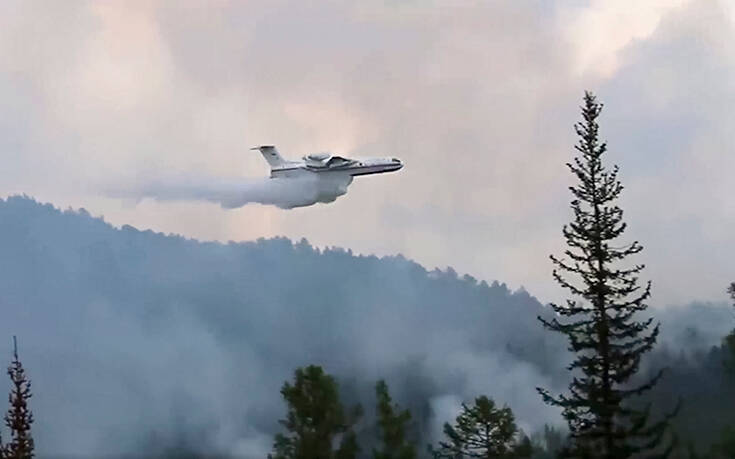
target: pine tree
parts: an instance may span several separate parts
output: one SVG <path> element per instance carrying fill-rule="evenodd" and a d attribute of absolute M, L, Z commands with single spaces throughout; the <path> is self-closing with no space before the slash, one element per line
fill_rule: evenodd
<path fill-rule="evenodd" d="M 437 459 L 488 458 L 517 458 L 530 457 L 531 449 L 530 441 L 517 428 L 512 410 L 508 407 L 498 408 L 493 400 L 484 395 L 476 398 L 473 406 L 462 403 L 462 411 L 453 426 L 448 423 L 444 424 L 444 431 L 447 441 L 440 441 L 438 449 L 429 448 L 430 453 Z"/>
<path fill-rule="evenodd" d="M 725 355 L 725 366 L 729 373 L 735 374 L 735 328 L 722 340 L 722 345 Z M 733 306 L 735 309 L 735 282 L 730 284 L 727 290 L 733 302 Z"/>
<path fill-rule="evenodd" d="M 311 366 L 295 370 L 294 383 L 285 382 L 281 392 L 288 406 L 287 418 L 279 422 L 287 429 L 287 434 L 278 434 L 275 439 L 273 454 L 268 457 L 274 459 L 354 459 L 359 450 L 352 427 L 362 413 L 358 405 L 347 415 L 339 399 L 338 386 L 334 378 L 324 372 L 320 366 Z M 333 445 L 336 440 L 340 440 L 339 446 L 335 451 Z"/>
<path fill-rule="evenodd" d="M 659 334 L 659 324 L 653 325 L 652 318 L 639 321 L 637 315 L 647 310 L 646 300 L 650 297 L 651 283 L 639 285 L 639 276 L 645 266 L 625 264 L 629 257 L 640 252 L 642 247 L 637 241 L 624 246 L 617 240 L 626 230 L 622 209 L 615 203 L 624 189 L 618 178 L 618 166 L 609 171 L 602 162 L 608 146 L 599 140 L 598 118 L 603 108 L 592 93 L 585 92 L 582 121 L 574 126 L 580 142 L 574 146 L 580 155 L 567 165 L 579 183 L 571 187 L 574 220 L 562 230 L 568 246 L 565 259 L 552 256 L 554 279 L 574 296 L 563 305 L 551 304 L 558 317 L 550 320 L 538 317 L 546 328 L 566 335 L 575 358 L 568 368 L 574 374 L 568 393 L 555 397 L 542 388 L 538 389 L 545 402 L 563 409 L 563 415 L 569 425 L 571 445 L 565 452 L 567 456 L 624 459 L 636 454 L 651 454 L 654 450 L 666 457 L 672 447 L 661 449 L 670 416 L 656 423 L 649 423 L 649 408 L 639 409 L 632 406 L 632 398 L 652 389 L 662 375 L 662 371 L 643 383 L 633 385 L 633 377 L 637 374 L 642 356 L 653 348 Z"/>
<path fill-rule="evenodd" d="M 380 451 L 373 450 L 374 459 L 416 459 L 416 453 L 414 445 L 410 443 L 406 440 L 406 434 L 407 426 L 412 416 L 408 410 L 401 411 L 397 405 L 393 404 L 389 393 L 387 384 L 381 380 L 376 385 L 376 394 L 378 402 L 377 406 L 378 416 L 378 426 L 381 432 L 382 447 Z"/>
<path fill-rule="evenodd" d="M 717 458 L 735 458 L 735 427 L 729 426 L 722 431 L 720 441 L 713 446 L 708 457 Z M 724 352 L 724 361 L 727 377 L 732 378 L 735 374 L 735 328 L 722 340 L 722 349 Z M 735 307 L 735 281 L 728 286 L 727 291 L 733 302 L 733 307 Z"/>
<path fill-rule="evenodd" d="M 532 457 L 535 459 L 556 459 L 564 446 L 566 439 L 566 435 L 559 430 L 546 424 L 543 431 L 534 434 L 533 443 L 533 453 Z"/>
<path fill-rule="evenodd" d="M 12 385 L 9 397 L 10 407 L 5 417 L 5 422 L 11 433 L 10 443 L 3 446 L 3 457 L 7 459 L 28 459 L 34 457 L 34 443 L 31 433 L 31 426 L 34 421 L 28 406 L 28 401 L 31 397 L 31 382 L 27 377 L 18 356 L 16 338 L 13 336 L 14 346 L 14 358 L 9 367 L 7 372 L 10 377 Z"/>

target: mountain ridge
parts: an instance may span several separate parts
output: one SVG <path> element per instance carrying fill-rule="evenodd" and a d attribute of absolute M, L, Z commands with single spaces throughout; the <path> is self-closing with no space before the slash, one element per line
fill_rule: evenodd
<path fill-rule="evenodd" d="M 63 211 L 23 195 L 0 201 L 0 306 L 7 312 L 0 331 L 21 335 L 35 380 L 66 378 L 72 387 L 58 387 L 57 399 L 73 399 L 75 376 L 57 368 L 33 368 L 33 361 L 45 352 L 57 353 L 59 359 L 76 359 L 86 363 L 85 373 L 119 374 L 120 369 L 106 362 L 121 358 L 135 389 L 108 380 L 109 390 L 130 406 L 112 405 L 124 411 L 141 404 L 139 393 L 156 365 L 183 376 L 191 365 L 214 365 L 221 385 L 215 406 L 220 406 L 225 398 L 243 396 L 235 383 L 238 378 L 258 392 L 257 401 L 245 403 L 237 416 L 224 406 L 204 410 L 212 418 L 227 419 L 253 412 L 269 412 L 241 429 L 270 434 L 277 428 L 280 385 L 297 365 L 321 364 L 342 379 L 357 381 L 354 397 L 361 398 L 377 378 L 412 379 L 401 368 L 412 365 L 427 390 L 420 390 L 413 381 L 411 393 L 429 392 L 428 399 L 449 396 L 460 399 L 480 390 L 467 370 L 480 359 L 489 358 L 499 372 L 553 379 L 548 362 L 563 349 L 561 342 L 548 335 L 520 331 L 536 327 L 536 315 L 544 312 L 540 303 L 524 290 L 512 291 L 503 283 L 478 281 L 469 275 L 460 276 L 452 269 L 431 271 L 401 256 L 355 255 L 343 248 L 316 249 L 305 240 L 295 243 L 283 237 L 244 242 L 206 242 L 122 225 L 119 229 L 83 209 Z M 196 405 L 206 381 L 186 376 L 198 382 L 183 390 L 177 387 L 164 404 Z M 41 436 L 74 437 L 63 428 L 44 426 L 44 416 L 38 416 Z M 197 338 L 213 357 L 196 354 L 189 360 L 181 355 L 180 347 L 193 353 Z M 238 442 L 237 435 L 229 434 L 227 440 L 212 440 L 225 450 Z M 117 440 L 121 445 L 136 446 L 140 431 Z M 248 360 L 256 375 L 242 375 L 237 361 Z M 398 381 L 392 390 L 406 401 L 410 390 Z M 515 391 L 505 378 L 497 383 L 501 391 Z M 157 405 L 157 415 L 166 417 L 169 410 Z M 86 408 L 96 413 L 106 404 L 99 400 L 99 405 Z M 487 333 L 483 324 L 493 323 L 494 333 Z M 103 423 L 94 427 L 102 434 L 108 430 Z M 421 427 L 427 434 L 433 427 L 427 424 Z M 89 445 L 85 451 L 95 452 L 97 446 Z M 415 407 L 430 413 L 430 406 Z M 74 445 L 60 445 L 62 452 Z M 52 396 L 47 391 L 39 400 Z M 176 398 L 191 399 L 186 404 Z"/>
<path fill-rule="evenodd" d="M 197 439 L 190 448 L 209 448 L 226 454 L 264 456 L 284 412 L 278 389 L 298 365 L 319 364 L 340 380 L 345 399 L 372 406 L 374 381 L 385 377 L 396 400 L 416 413 L 416 434 L 423 444 L 434 438 L 462 401 L 484 393 L 512 407 L 521 426 L 529 432 L 560 421 L 557 411 L 543 404 L 533 389 L 539 385 L 561 391 L 566 386 L 567 343 L 542 329 L 536 318 L 550 311 L 524 289 L 512 291 L 504 284 L 459 275 L 452 269 L 431 271 L 402 256 L 355 255 L 346 248 L 313 248 L 304 238 L 297 243 L 282 237 L 242 242 L 203 241 L 121 225 L 120 229 L 82 209 L 64 211 L 26 196 L 14 196 L 0 201 L 0 338 L 19 335 L 23 359 L 34 382 L 37 444 L 40 453 L 76 455 L 129 454 L 154 444 L 165 447 Z M 663 313 L 663 347 L 705 349 L 724 335 L 726 309 L 704 308 Z M 370 410 L 362 426 L 369 432 Z"/>

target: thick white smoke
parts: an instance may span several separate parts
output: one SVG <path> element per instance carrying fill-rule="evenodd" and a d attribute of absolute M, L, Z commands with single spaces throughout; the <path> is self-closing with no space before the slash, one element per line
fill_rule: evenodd
<path fill-rule="evenodd" d="M 120 186 L 105 190 L 107 195 L 120 198 L 130 198 L 138 200 L 150 198 L 162 201 L 204 201 L 216 203 L 227 209 L 237 208 L 253 203 L 275 206 L 284 209 L 307 206 L 315 204 L 332 202 L 345 193 L 352 180 L 351 175 L 344 173 L 334 173 L 312 174 L 289 178 L 219 178 L 203 176 L 169 176 L 153 180 L 141 181 L 131 186 Z"/>
<path fill-rule="evenodd" d="M 366 452 L 374 436 L 374 382 L 385 378 L 396 401 L 412 411 L 420 445 L 437 441 L 443 422 L 452 421 L 462 403 L 484 394 L 513 409 L 519 426 L 530 434 L 563 422 L 559 411 L 544 404 L 534 388 L 543 387 L 556 394 L 565 390 L 568 382 L 566 341 L 540 328 L 536 316 L 550 312 L 525 291 L 511 292 L 505 285 L 484 283 L 452 271 L 429 271 L 402 257 L 355 256 L 340 249 L 318 250 L 307 244 L 278 239 L 247 243 L 212 244 L 126 227 L 118 230 L 84 212 L 63 212 L 18 196 L 0 202 L 0 306 L 0 361 L 9 359 L 10 342 L 2 337 L 17 335 L 21 340 L 21 355 L 33 382 L 34 430 L 40 457 L 96 457 L 166 452 L 219 452 L 246 458 L 265 458 L 286 410 L 279 389 L 299 365 L 318 364 L 337 377 L 345 404 L 361 403 L 367 410 L 358 428 Z M 707 350 L 732 327 L 729 305 L 650 311 L 663 324 L 660 344 L 676 357 L 683 350 Z M 0 393 L 8 394 L 8 378 L 0 378 Z"/>

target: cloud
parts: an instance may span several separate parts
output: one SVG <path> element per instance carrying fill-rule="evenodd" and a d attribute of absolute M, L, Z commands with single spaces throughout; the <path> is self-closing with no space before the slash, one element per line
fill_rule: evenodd
<path fill-rule="evenodd" d="M 735 25 L 719 2 L 693 2 L 665 17 L 649 40 L 627 48 L 623 54 L 623 65 L 615 78 L 607 81 L 599 90 L 609 102 L 604 113 L 605 136 L 622 166 L 623 181 L 626 185 L 623 200 L 630 226 L 630 237 L 641 240 L 646 248 L 642 256 L 654 281 L 654 293 L 657 302 L 681 303 L 693 298 L 720 300 L 732 273 L 729 268 L 735 253 L 726 229 L 735 226 L 735 205 L 729 197 L 735 184 L 731 171 L 735 167 L 730 130 L 735 123 L 735 117 L 728 107 L 735 102 L 735 91 L 729 82 L 735 74 L 735 58 L 728 47 L 735 33 Z"/>
<path fill-rule="evenodd" d="M 635 43 L 647 40 L 654 34 L 662 19 L 686 4 L 687 0 L 650 0 L 643 2 L 628 0 L 609 2 L 602 0 L 593 0 L 582 7 L 570 8 L 562 13 L 565 35 L 575 50 L 575 70 L 581 74 L 598 74 L 605 77 L 614 77 L 621 64 L 620 53 L 627 47 Z"/>
<path fill-rule="evenodd" d="M 319 244 L 348 246 L 360 253 L 404 253 L 431 266 L 448 266 L 486 279 L 501 278 L 516 286 L 525 284 L 549 300 L 561 296 L 543 260 L 562 249 L 561 225 L 569 219 L 567 187 L 571 178 L 563 165 L 572 157 L 573 130 L 583 89 L 597 89 L 605 106 L 602 135 L 611 142 L 609 161 L 621 164 L 631 236 L 645 243 L 657 303 L 719 298 L 722 280 L 730 275 L 722 262 L 735 256 L 725 245 L 732 177 L 726 174 L 730 119 L 726 111 L 734 60 L 726 50 L 735 29 L 726 2 L 655 1 L 629 8 L 601 2 L 460 2 L 452 7 L 428 2 L 375 2 L 353 5 L 330 2 L 209 2 L 205 5 L 169 1 L 92 3 L 78 0 L 50 7 L 42 2 L 12 0 L 3 3 L 0 49 L 0 92 L 6 102 L 0 110 L 0 193 L 25 192 L 64 206 L 85 207 L 120 225 L 127 223 L 206 239 L 239 240 L 279 234 Z M 287 212 L 268 206 L 247 206 L 233 213 L 210 206 L 158 200 L 131 207 L 100 195 L 96 182 L 118 183 L 125 177 L 190 176 L 258 178 L 268 173 L 257 157 L 243 153 L 248 146 L 274 142 L 289 157 L 328 149 L 348 156 L 400 156 L 408 165 L 398 178 L 373 177 L 352 185 L 348 196 L 331 204 Z M 443 221 L 457 215 L 480 224 L 457 235 L 455 225 Z M 662 194 L 682 208 L 677 218 L 660 214 Z M 711 272 L 696 291 L 685 287 L 688 274 Z M 420 216 L 428 207 L 436 210 L 431 219 Z M 405 219 L 384 218 L 405 211 Z"/>

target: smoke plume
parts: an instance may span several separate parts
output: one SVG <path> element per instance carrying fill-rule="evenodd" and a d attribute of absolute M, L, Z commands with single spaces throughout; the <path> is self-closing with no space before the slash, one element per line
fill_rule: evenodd
<path fill-rule="evenodd" d="M 275 206 L 284 209 L 288 209 L 332 202 L 345 193 L 352 180 L 350 175 L 342 173 L 329 173 L 325 174 L 311 174 L 289 178 L 220 178 L 204 176 L 182 175 L 170 176 L 149 180 L 139 180 L 132 185 L 119 185 L 113 188 L 106 187 L 103 191 L 109 196 L 113 197 L 140 200 L 150 198 L 161 201 L 205 201 L 215 203 L 226 209 L 234 209 L 253 203 Z"/>

